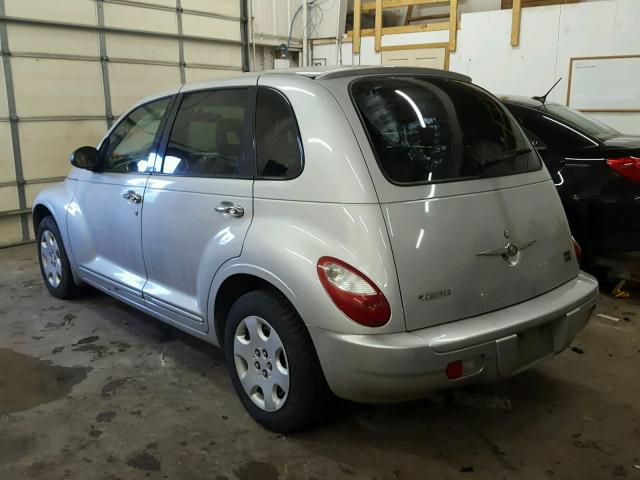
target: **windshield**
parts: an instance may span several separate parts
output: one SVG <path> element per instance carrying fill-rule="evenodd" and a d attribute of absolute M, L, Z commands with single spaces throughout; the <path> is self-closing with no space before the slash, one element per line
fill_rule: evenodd
<path fill-rule="evenodd" d="M 602 141 L 621 135 L 618 131 L 607 125 L 583 113 L 558 104 L 545 104 L 546 110 L 551 114 L 559 118 L 569 124 L 591 135 L 597 139 Z"/>
<path fill-rule="evenodd" d="M 355 81 L 350 88 L 381 170 L 391 182 L 399 184 L 419 184 L 501 176 L 533 171 L 542 168 L 539 158 L 515 121 L 501 104 L 481 89 L 466 82 L 416 76 L 412 77 L 372 77 Z"/>

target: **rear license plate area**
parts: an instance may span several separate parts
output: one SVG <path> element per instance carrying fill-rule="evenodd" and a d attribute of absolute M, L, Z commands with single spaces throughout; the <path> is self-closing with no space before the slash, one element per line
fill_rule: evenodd
<path fill-rule="evenodd" d="M 549 322 L 542 325 L 500 339 L 496 341 L 498 370 L 499 375 L 505 377 L 513 374 L 533 363 L 554 353 L 553 330 L 553 326 L 554 322 Z"/>

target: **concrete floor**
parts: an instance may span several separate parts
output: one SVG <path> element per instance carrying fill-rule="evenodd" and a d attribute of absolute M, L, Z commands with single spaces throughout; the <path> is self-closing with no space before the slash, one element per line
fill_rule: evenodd
<path fill-rule="evenodd" d="M 509 381 L 402 405 L 376 406 L 344 405 L 325 426 L 292 436 L 280 436 L 260 428 L 243 410 L 232 389 L 221 352 L 95 291 L 78 301 L 59 301 L 48 294 L 41 281 L 33 245 L 0 250 L 0 479 L 94 479 L 185 478 L 269 480 L 295 478 L 439 479 L 456 478 L 497 479 L 640 478 L 640 291 L 627 300 L 615 300 L 603 295 L 597 311 L 619 320 L 595 316 L 570 349 L 554 359 Z"/>

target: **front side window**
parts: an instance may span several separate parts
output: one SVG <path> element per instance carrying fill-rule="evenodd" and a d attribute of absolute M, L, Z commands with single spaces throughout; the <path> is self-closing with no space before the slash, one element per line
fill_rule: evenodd
<path fill-rule="evenodd" d="M 515 121 L 501 104 L 481 89 L 466 82 L 417 76 L 413 77 L 374 77 L 355 81 L 351 87 L 352 96 L 381 169 L 390 181 L 397 184 L 418 184 L 492 177 L 523 173 L 541 169 L 539 158 Z"/>
<path fill-rule="evenodd" d="M 257 96 L 256 119 L 256 145 L 257 171 L 258 177 L 264 178 L 287 179 L 296 177 L 303 169 L 302 145 L 296 120 L 292 108 L 287 100 L 281 93 L 269 88 L 259 88 Z"/>
<path fill-rule="evenodd" d="M 105 139 L 100 148 L 101 162 L 99 171 L 117 173 L 139 173 L 151 171 L 154 163 L 149 161 L 149 157 L 160 123 L 172 98 L 165 98 L 138 107 L 120 121 L 110 136 Z"/>
<path fill-rule="evenodd" d="M 238 171 L 243 155 L 243 144 L 249 92 L 246 88 L 196 92 L 185 95 L 176 116 L 167 146 L 161 173 L 172 175 L 207 177 L 231 177 L 238 176 Z"/>

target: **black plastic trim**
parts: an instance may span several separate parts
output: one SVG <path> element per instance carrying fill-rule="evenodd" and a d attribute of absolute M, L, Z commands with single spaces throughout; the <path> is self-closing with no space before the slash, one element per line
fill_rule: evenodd
<path fill-rule="evenodd" d="M 274 91 L 282 97 L 287 105 L 296 125 L 297 136 L 297 140 L 300 153 L 300 169 L 295 176 L 279 177 L 269 177 L 258 175 L 257 168 L 257 138 L 255 126 L 255 121 L 257 109 L 257 92 L 256 95 L 256 100 L 254 104 L 254 128 L 253 132 L 254 136 L 254 164 L 255 178 L 256 180 L 277 181 L 286 181 L 296 179 L 303 173 L 305 166 L 305 153 L 298 121 L 293 106 L 285 94 L 276 88 L 267 86 L 259 86 L 258 89 L 262 89 Z"/>

